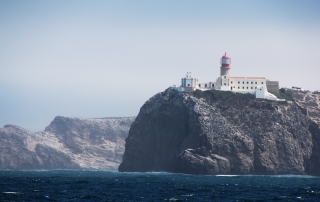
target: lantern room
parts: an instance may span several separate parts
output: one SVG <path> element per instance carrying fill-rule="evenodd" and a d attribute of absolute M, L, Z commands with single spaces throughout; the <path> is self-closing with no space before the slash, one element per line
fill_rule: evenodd
<path fill-rule="evenodd" d="M 221 66 L 225 68 L 230 68 L 231 60 L 229 56 L 225 53 L 222 57 L 221 60 Z"/>
<path fill-rule="evenodd" d="M 220 76 L 227 75 L 229 75 L 230 71 L 230 67 L 231 61 L 230 57 L 225 53 L 222 57 L 220 61 L 221 65 L 220 70 Z"/>

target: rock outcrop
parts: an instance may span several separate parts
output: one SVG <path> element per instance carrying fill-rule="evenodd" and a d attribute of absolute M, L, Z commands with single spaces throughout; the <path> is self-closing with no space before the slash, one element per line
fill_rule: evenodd
<path fill-rule="evenodd" d="M 320 125 L 320 93 L 318 92 L 298 91 L 299 90 L 284 89 L 285 92 L 292 97 L 296 104 L 302 108 L 304 110 L 301 110 L 315 122 L 319 125 Z"/>
<path fill-rule="evenodd" d="M 192 93 L 179 93 L 171 88 L 151 98 L 144 104 L 135 120 L 132 124 L 127 138 L 123 160 L 119 167 L 119 171 L 124 172 L 162 171 L 195 174 L 302 174 L 320 175 L 320 130 L 318 125 L 308 117 L 297 103 L 268 101 L 263 99 L 255 99 L 253 95 L 219 91 L 196 91 Z"/>
<path fill-rule="evenodd" d="M 57 116 L 44 131 L 36 132 L 31 132 L 20 127 L 12 125 L 7 125 L 0 129 L 0 169 L 97 169 L 116 170 L 120 164 L 124 150 L 125 139 L 128 134 L 129 128 L 135 117 L 94 119 L 76 118 L 65 117 Z"/>

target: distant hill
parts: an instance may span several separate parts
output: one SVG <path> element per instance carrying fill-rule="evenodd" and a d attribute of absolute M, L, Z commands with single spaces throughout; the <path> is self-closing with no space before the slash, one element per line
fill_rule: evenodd
<path fill-rule="evenodd" d="M 12 125 L 7 125 L 0 129 L 0 169 L 14 169 L 18 170 L 25 169 L 97 169 L 116 170 L 121 162 L 126 138 L 131 124 L 136 117 L 110 118 L 92 119 L 67 117 L 57 116 L 45 130 L 40 132 L 31 132 L 20 127 Z"/>

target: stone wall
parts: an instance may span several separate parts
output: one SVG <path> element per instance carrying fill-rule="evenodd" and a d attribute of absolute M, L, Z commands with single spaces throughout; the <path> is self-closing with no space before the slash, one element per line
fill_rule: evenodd
<path fill-rule="evenodd" d="M 271 81 L 267 80 L 266 83 L 268 92 L 269 92 L 277 96 L 279 96 L 279 81 Z"/>

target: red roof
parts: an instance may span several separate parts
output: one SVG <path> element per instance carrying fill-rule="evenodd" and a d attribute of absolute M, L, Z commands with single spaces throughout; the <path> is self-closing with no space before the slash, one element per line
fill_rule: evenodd
<path fill-rule="evenodd" d="M 226 58 L 229 59 L 229 56 L 225 53 L 222 57 L 222 58 Z"/>
<path fill-rule="evenodd" d="M 234 76 L 230 76 L 230 78 L 241 79 L 265 79 L 265 77 L 248 77 Z"/>
<path fill-rule="evenodd" d="M 265 79 L 265 77 L 247 77 L 247 79 Z"/>

